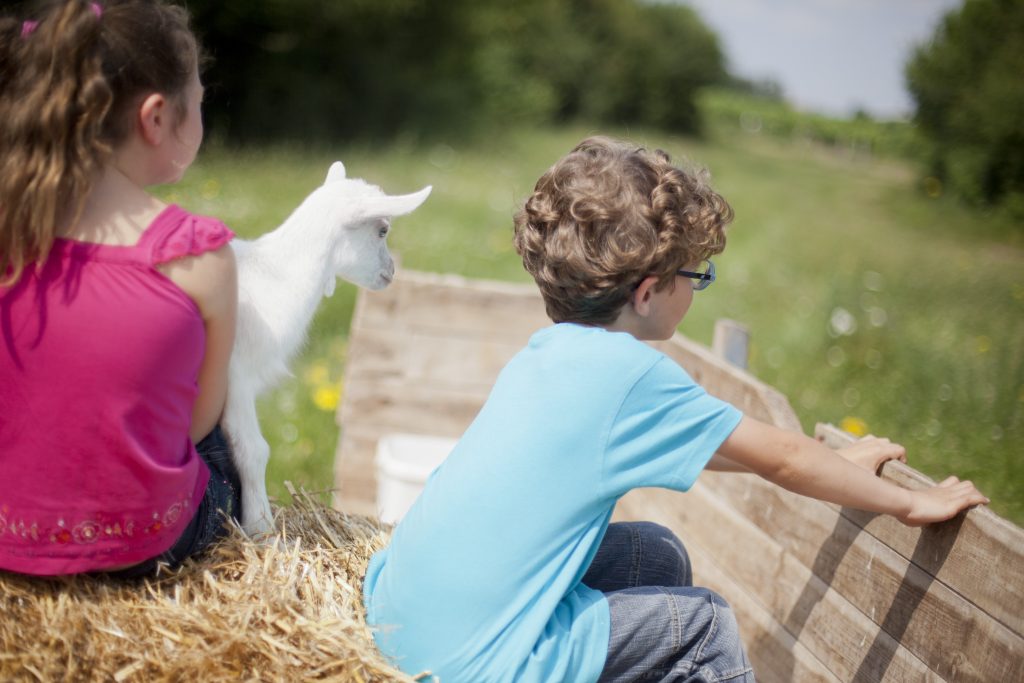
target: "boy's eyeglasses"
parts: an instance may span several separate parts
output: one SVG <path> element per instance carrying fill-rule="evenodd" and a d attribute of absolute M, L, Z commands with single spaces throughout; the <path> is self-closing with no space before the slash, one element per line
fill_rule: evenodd
<path fill-rule="evenodd" d="M 703 272 L 694 272 L 680 269 L 676 271 L 677 275 L 689 278 L 694 281 L 691 283 L 693 291 L 699 291 L 707 288 L 716 278 L 714 263 L 708 259 L 703 262 Z"/>

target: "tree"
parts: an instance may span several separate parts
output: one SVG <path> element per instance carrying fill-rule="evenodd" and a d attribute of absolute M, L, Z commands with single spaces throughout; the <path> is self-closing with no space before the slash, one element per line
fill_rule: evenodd
<path fill-rule="evenodd" d="M 929 172 L 970 202 L 985 205 L 1003 205 L 1015 216 L 1024 218 L 1024 49 L 1024 0 L 967 0 L 961 8 L 946 15 L 930 42 L 918 48 L 906 68 L 908 87 L 917 105 L 915 121 L 932 146 Z"/>
<path fill-rule="evenodd" d="M 404 131 L 439 134 L 582 118 L 589 121 L 658 126 L 681 132 L 696 132 L 699 127 L 695 98 L 700 87 L 724 79 L 724 61 L 716 39 L 689 7 L 638 0 L 448 0 L 434 3 L 427 0 L 189 0 L 202 41 L 214 59 L 208 76 L 207 121 L 212 133 L 233 142 L 286 139 L 317 141 L 329 139 L 388 137 Z"/>

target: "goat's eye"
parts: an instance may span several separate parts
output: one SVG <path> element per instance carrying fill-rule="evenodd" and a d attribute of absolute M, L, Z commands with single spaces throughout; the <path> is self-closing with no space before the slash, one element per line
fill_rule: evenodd
<path fill-rule="evenodd" d="M 388 226 L 384 226 L 379 229 L 379 237 L 382 238 L 386 237 L 388 233 Z"/>

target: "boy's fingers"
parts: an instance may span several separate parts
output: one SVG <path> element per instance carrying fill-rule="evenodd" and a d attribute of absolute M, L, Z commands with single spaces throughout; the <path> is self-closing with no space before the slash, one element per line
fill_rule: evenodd
<path fill-rule="evenodd" d="M 985 496 L 968 480 L 960 481 L 955 477 L 951 477 L 945 481 L 955 480 L 946 487 L 949 492 L 950 499 L 957 507 L 957 511 L 963 510 L 978 505 L 990 503 L 990 499 Z M 947 482 L 939 485 L 941 486 Z"/>
<path fill-rule="evenodd" d="M 906 453 L 905 448 L 897 444 L 887 443 L 884 451 L 885 459 L 888 460 L 897 460 L 902 462 L 906 462 Z"/>
<path fill-rule="evenodd" d="M 959 479 L 955 476 L 950 476 L 941 482 L 937 484 L 937 486 L 947 488 L 959 483 Z"/>
<path fill-rule="evenodd" d="M 988 504 L 991 500 L 979 491 L 970 480 L 965 480 L 959 484 L 963 489 L 965 497 L 971 505 L 982 504 Z"/>

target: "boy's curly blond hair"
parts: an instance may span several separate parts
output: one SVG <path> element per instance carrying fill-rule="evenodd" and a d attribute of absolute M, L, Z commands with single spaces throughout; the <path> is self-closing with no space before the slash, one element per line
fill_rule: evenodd
<path fill-rule="evenodd" d="M 734 215 L 726 201 L 706 184 L 707 172 L 689 173 L 672 165 L 667 154 L 659 150 L 651 151 L 609 138 L 592 137 L 585 140 L 539 178 L 533 193 L 515 216 L 514 243 L 527 271 L 535 278 L 544 299 L 548 315 L 553 321 L 600 325 L 613 323 L 639 282 L 652 275 L 658 278 L 657 290 L 674 285 L 675 271 L 719 253 L 725 248 L 725 228 Z"/>

